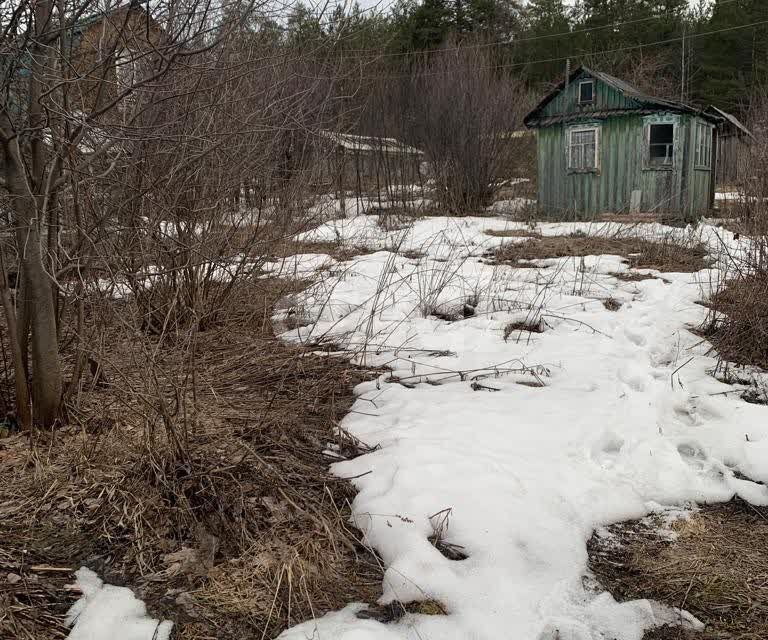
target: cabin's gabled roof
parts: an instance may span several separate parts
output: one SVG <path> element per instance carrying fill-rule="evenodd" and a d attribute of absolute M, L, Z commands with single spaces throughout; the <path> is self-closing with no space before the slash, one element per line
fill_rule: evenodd
<path fill-rule="evenodd" d="M 709 106 L 706 112 L 716 116 L 717 116 L 731 125 L 738 131 L 750 138 L 754 138 L 750 130 L 733 115 L 714 106 Z"/>
<path fill-rule="evenodd" d="M 582 65 L 575 69 L 566 80 L 561 81 L 524 119 L 526 125 L 533 128 L 585 117 L 605 118 L 611 115 L 617 115 L 629 113 L 650 114 L 661 111 L 666 112 L 697 114 L 711 121 L 720 120 L 718 116 L 711 114 L 707 114 L 698 108 L 679 102 L 669 100 L 650 95 L 620 79 L 606 73 L 594 70 Z M 571 84 L 578 78 L 585 75 L 589 76 L 613 89 L 627 100 L 631 102 L 632 106 L 613 110 L 584 110 L 576 112 L 544 116 L 544 109 Z"/>

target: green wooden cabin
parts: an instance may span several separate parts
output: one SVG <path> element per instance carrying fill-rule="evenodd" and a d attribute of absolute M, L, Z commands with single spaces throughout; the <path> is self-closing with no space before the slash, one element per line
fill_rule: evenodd
<path fill-rule="evenodd" d="M 602 213 L 664 213 L 691 219 L 710 210 L 714 197 L 715 126 L 720 119 L 688 105 L 648 96 L 619 79 L 581 66 L 548 95 L 525 119 L 525 124 L 537 132 L 538 184 L 538 208 L 544 214 L 561 217 L 589 218 Z"/>

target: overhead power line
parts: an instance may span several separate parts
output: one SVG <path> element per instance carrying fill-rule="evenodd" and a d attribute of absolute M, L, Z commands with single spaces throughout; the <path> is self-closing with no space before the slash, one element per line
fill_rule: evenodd
<path fill-rule="evenodd" d="M 479 67 L 479 69 L 503 69 L 521 67 L 529 65 L 560 62 L 579 57 L 608 54 L 636 50 L 667 44 L 701 38 L 727 32 L 735 31 L 768 24 L 768 19 L 756 22 L 697 33 L 689 34 L 651 42 L 597 51 L 576 52 L 563 56 L 536 60 Z M 445 73 L 453 73 L 453 71 L 441 71 L 422 74 L 426 76 L 435 75 L 441 75 Z M 387 77 L 396 78 L 412 77 L 410 74 L 399 74 Z"/>
<path fill-rule="evenodd" d="M 669 14 L 661 13 L 625 21 L 605 23 L 605 24 L 566 31 L 528 36 L 490 42 L 470 44 L 458 46 L 433 48 L 404 52 L 388 52 L 382 53 L 380 49 L 370 48 L 349 49 L 344 51 L 345 54 L 363 54 L 370 53 L 378 58 L 405 57 L 423 54 L 448 52 L 461 50 L 490 48 L 498 46 L 505 46 L 534 41 L 582 34 L 614 28 L 614 29 L 629 25 L 633 25 L 669 17 Z M 720 0 L 720 6 L 742 1 L 740 0 Z"/>

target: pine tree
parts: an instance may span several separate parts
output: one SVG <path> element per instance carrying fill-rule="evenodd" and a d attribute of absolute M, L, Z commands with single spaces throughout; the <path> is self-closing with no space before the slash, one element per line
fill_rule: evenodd
<path fill-rule="evenodd" d="M 310 10 L 307 6 L 299 2 L 293 8 L 287 20 L 287 30 L 289 42 L 295 46 L 312 46 L 311 43 L 316 42 L 324 36 L 323 30 L 317 15 Z"/>
<path fill-rule="evenodd" d="M 401 32 L 399 39 L 406 50 L 414 51 L 437 48 L 446 40 L 454 28 L 454 5 L 448 0 L 425 0 L 420 4 L 410 6 L 408 12 L 403 16 L 399 27 Z"/>
<path fill-rule="evenodd" d="M 516 48 L 517 53 L 525 60 L 533 61 L 563 58 L 573 52 L 573 39 L 570 33 L 571 26 L 563 0 L 531 0 L 526 8 L 523 21 L 524 27 L 521 40 Z M 549 83 L 562 78 L 562 71 L 565 66 L 564 61 L 555 60 L 547 63 L 532 63 L 526 67 L 526 73 L 531 81 Z"/>
<path fill-rule="evenodd" d="M 450 39 L 464 42 L 468 38 L 490 42 L 500 42 L 511 41 L 514 33 L 519 28 L 521 9 L 520 0 L 424 0 L 420 3 L 416 3 L 411 0 L 402 0 L 393 8 L 393 21 L 395 25 L 397 47 L 401 50 L 412 51 L 438 48 Z"/>
<path fill-rule="evenodd" d="M 688 0 L 584 0 L 580 6 L 575 29 L 578 33 L 578 49 L 580 53 L 580 59 L 600 69 L 652 89 L 662 80 L 666 90 L 660 93 L 666 93 L 675 87 L 673 94 L 679 96 L 680 92 L 682 36 L 688 20 Z"/>
<path fill-rule="evenodd" d="M 710 103 L 737 114 L 743 114 L 751 99 L 754 90 L 768 81 L 768 25 L 764 24 L 743 28 L 743 26 L 768 20 L 768 4 L 763 0 L 739 0 L 735 2 L 715 1 L 710 18 L 700 26 L 702 32 L 719 32 L 703 36 L 698 40 L 694 49 L 694 63 L 696 70 L 696 87 L 695 94 L 698 101 L 704 104 Z"/>

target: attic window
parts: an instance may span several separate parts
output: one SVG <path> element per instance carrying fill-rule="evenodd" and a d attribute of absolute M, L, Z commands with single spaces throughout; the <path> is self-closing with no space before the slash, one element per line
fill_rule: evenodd
<path fill-rule="evenodd" d="M 579 104 L 590 104 L 594 102 L 594 82 L 590 80 L 579 82 Z"/>
<path fill-rule="evenodd" d="M 673 166 L 674 152 L 674 124 L 651 124 L 649 134 L 649 165 L 654 166 L 669 167 Z"/>

